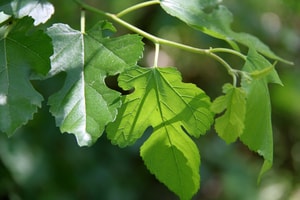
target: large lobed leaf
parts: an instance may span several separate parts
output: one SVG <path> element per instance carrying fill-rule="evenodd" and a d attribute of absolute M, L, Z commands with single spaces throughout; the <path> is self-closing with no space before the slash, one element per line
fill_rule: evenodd
<path fill-rule="evenodd" d="M 198 137 L 209 129 L 213 120 L 213 114 L 209 111 L 210 103 L 209 99 L 203 91 L 192 84 L 182 83 L 180 73 L 174 68 L 157 68 L 149 69 L 137 67 L 125 71 L 118 78 L 119 84 L 123 89 L 128 90 L 134 88 L 134 93 L 123 97 L 123 104 L 115 121 L 109 124 L 106 130 L 109 138 L 115 144 L 122 146 L 126 146 L 132 144 L 139 138 L 149 126 L 152 126 L 154 131 L 141 148 L 141 155 L 146 165 L 153 174 L 162 182 L 183 199 L 190 199 L 195 194 L 199 187 L 200 181 L 199 170 L 200 162 L 198 149 L 186 132 L 192 136 Z"/>
<path fill-rule="evenodd" d="M 221 113 L 226 110 L 224 114 L 219 117 L 215 120 L 215 127 L 216 131 L 222 139 L 228 143 L 234 142 L 243 132 L 244 128 L 244 122 L 246 111 L 246 94 L 243 88 L 237 88 L 230 84 L 225 84 L 223 87 L 223 91 L 225 95 L 219 97 L 214 100 L 211 108 L 213 112 L 217 113 Z"/>
<path fill-rule="evenodd" d="M 22 18 L 26 16 L 31 16 L 34 20 L 34 24 L 35 26 L 45 22 L 52 16 L 54 12 L 54 8 L 52 4 L 45 0 L 11 0 L 9 1 L 7 0 L 1 3 L 0 4 L 0 11 L 4 11 L 6 14 L 14 16 L 16 18 Z"/>
<path fill-rule="evenodd" d="M 268 74 L 263 77 L 253 78 L 251 81 L 247 79 L 243 79 L 242 86 L 245 90 L 247 94 L 246 114 L 245 119 L 245 126 L 244 131 L 240 138 L 242 142 L 248 146 L 252 150 L 257 152 L 264 158 L 264 162 L 259 177 L 258 181 L 262 174 L 266 171 L 272 166 L 273 158 L 273 138 L 271 118 L 271 108 L 270 97 L 268 87 L 268 83 L 273 83 L 282 84 L 274 68 L 270 69 Z M 273 65 L 267 61 L 264 57 L 260 55 L 254 50 L 250 48 L 247 58 L 246 62 L 243 69 L 244 70 L 250 73 L 264 70 L 269 68 Z"/>
<path fill-rule="evenodd" d="M 221 0 L 191 0 L 187 1 L 179 0 L 161 0 L 161 5 L 164 10 L 169 14 L 178 18 L 186 23 L 190 26 L 207 34 L 214 37 L 227 41 L 233 47 L 236 49 L 240 49 L 236 43 L 237 42 L 247 46 L 248 47 L 256 49 L 259 52 L 268 57 L 285 62 L 290 63 L 274 54 L 269 48 L 269 47 L 262 42 L 257 38 L 249 34 L 245 33 L 237 33 L 231 29 L 231 24 L 233 20 L 232 13 L 224 6 L 218 4 Z"/>
<path fill-rule="evenodd" d="M 24 19 L 13 21 L 11 23 L 2 27 L 2 31 L 0 37 L 0 117 L 0 130 L 7 133 L 8 135 L 12 135 L 16 129 L 28 121 L 41 105 L 42 97 L 33 87 L 30 82 L 30 78 L 40 76 L 46 75 L 50 68 L 50 57 L 52 53 L 51 39 L 47 35 L 40 31 L 33 32 L 29 29 L 32 27 L 33 20 L 29 18 L 22 18 Z"/>
<path fill-rule="evenodd" d="M 49 102 L 51 107 L 50 110 L 56 119 L 56 122 L 62 132 L 66 132 L 75 134 L 79 146 L 90 145 L 98 139 L 102 134 L 107 123 L 113 121 L 117 114 L 117 109 L 121 104 L 119 98 L 121 94 L 107 87 L 105 83 L 105 79 L 107 75 L 114 75 L 123 71 L 124 69 L 136 64 L 137 60 L 142 56 L 143 48 L 143 44 L 140 37 L 136 35 L 127 35 L 117 38 L 113 38 L 103 37 L 101 27 L 106 25 L 102 23 L 97 25 L 85 34 L 71 28 L 67 25 L 63 24 L 55 24 L 48 29 L 48 33 L 52 39 L 54 47 L 54 53 L 51 57 L 51 62 L 52 68 L 49 75 L 54 75 L 61 71 L 65 71 L 67 75 L 64 85 L 60 91 L 50 97 Z"/>

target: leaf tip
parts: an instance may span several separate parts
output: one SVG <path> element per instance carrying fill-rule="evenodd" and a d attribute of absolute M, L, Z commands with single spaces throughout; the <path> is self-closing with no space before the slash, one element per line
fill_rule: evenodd
<path fill-rule="evenodd" d="M 257 184 L 260 184 L 262 176 L 272 167 L 272 161 L 268 160 L 265 160 L 262 166 L 259 174 L 257 180 Z"/>
<path fill-rule="evenodd" d="M 93 140 L 91 136 L 91 135 L 86 132 L 80 135 L 81 136 L 76 136 L 76 138 L 78 145 L 82 147 L 83 146 L 91 146 L 93 144 Z"/>

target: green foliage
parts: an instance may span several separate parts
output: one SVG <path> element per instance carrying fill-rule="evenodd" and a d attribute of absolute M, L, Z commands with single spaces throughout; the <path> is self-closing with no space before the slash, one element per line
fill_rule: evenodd
<path fill-rule="evenodd" d="M 143 46 L 141 39 L 138 35 L 127 35 L 116 38 L 103 37 L 101 27 L 106 25 L 102 23 L 86 33 L 75 30 L 64 24 L 55 24 L 48 29 L 48 34 L 52 39 L 54 47 L 54 53 L 51 59 L 52 68 L 49 72 L 51 76 L 63 70 L 68 74 L 64 85 L 60 91 L 50 97 L 49 102 L 51 106 L 50 110 L 56 118 L 56 122 L 62 132 L 66 132 L 75 134 L 79 145 L 90 145 L 96 141 L 102 134 L 106 124 L 114 120 L 117 114 L 117 108 L 120 107 L 119 93 L 109 88 L 105 84 L 105 79 L 107 75 L 115 75 L 123 71 L 124 69 L 136 64 L 137 60 L 142 56 Z"/>
<path fill-rule="evenodd" d="M 263 43 L 256 37 L 246 33 L 240 33 L 234 32 L 231 28 L 231 24 L 233 20 L 232 14 L 226 7 L 222 5 L 218 5 L 219 0 L 208 1 L 204 1 L 194 0 L 187 3 L 186 1 L 178 0 L 161 0 L 161 5 L 164 10 L 168 13 L 178 18 L 186 23 L 190 26 L 207 34 L 214 37 L 224 40 L 230 44 L 234 49 L 239 50 L 239 46 L 235 43 L 238 42 L 248 47 L 255 48 L 259 52 L 268 57 L 288 63 L 289 62 L 281 58 L 276 55 Z"/>
<path fill-rule="evenodd" d="M 22 125 L 27 123 L 28 121 L 41 105 L 43 98 L 33 87 L 30 82 L 30 79 L 39 77 L 44 75 L 48 72 L 50 64 L 49 58 L 52 53 L 50 42 L 51 42 L 50 38 L 44 33 L 40 31 L 31 32 L 32 20 L 26 17 L 22 19 L 13 21 L 12 23 L 3 27 L 0 43 L 1 52 L 0 57 L 0 95 L 1 99 L 0 108 L 0 130 L 7 133 L 10 136 Z"/>
<path fill-rule="evenodd" d="M 157 178 L 183 199 L 189 199 L 195 194 L 199 187 L 200 180 L 199 173 L 200 162 L 198 149 L 191 139 L 186 134 L 184 130 L 191 136 L 198 137 L 209 129 L 213 120 L 213 116 L 209 109 L 210 103 L 209 99 L 202 90 L 192 84 L 182 83 L 180 75 L 175 68 L 156 68 L 148 69 L 136 67 L 128 70 L 121 74 L 119 78 L 119 84 L 123 89 L 128 90 L 134 88 L 134 92 L 123 98 L 123 102 L 116 120 L 108 126 L 107 130 L 109 139 L 114 143 L 123 146 L 133 144 L 144 132 L 149 126 L 153 126 L 153 133 L 141 147 L 141 155 L 144 160 L 147 167 Z"/>
<path fill-rule="evenodd" d="M 112 142 L 121 146 L 133 144 L 143 133 L 147 127 L 152 126 L 155 131 L 162 129 L 168 129 L 170 125 L 181 132 L 181 125 L 191 136 L 198 137 L 209 129 L 212 122 L 212 115 L 209 109 L 210 103 L 209 99 L 202 90 L 191 84 L 182 83 L 181 78 L 177 70 L 173 68 L 152 68 L 148 69 L 136 67 L 122 73 L 119 78 L 119 84 L 125 91 L 134 88 L 133 93 L 123 98 L 122 106 L 119 110 L 118 116 L 114 123 L 110 124 L 107 129 L 108 135 Z"/>
<path fill-rule="evenodd" d="M 54 8 L 52 4 L 51 4 L 45 0 L 38 0 L 40 1 L 32 0 L 5 0 L 4 2 L 0 4 L 0 10 L 9 15 L 11 15 L 15 18 L 22 18 L 28 16 L 29 16 L 34 19 L 34 24 L 35 26 L 46 22 L 51 16 L 54 12 Z"/>
<path fill-rule="evenodd" d="M 226 108 L 226 112 L 215 120 L 215 128 L 220 137 L 228 143 L 234 142 L 243 132 L 244 126 L 244 122 L 246 110 L 246 95 L 245 91 L 241 88 L 234 87 L 230 84 L 225 84 L 223 87 L 223 92 L 225 95 L 218 97 L 213 103 L 211 109 L 216 113 L 222 113 Z"/>
<path fill-rule="evenodd" d="M 151 134 L 141 146 L 140 154 L 151 173 L 182 199 L 191 199 L 200 187 L 200 156 L 198 148 L 191 137 L 198 138 L 209 130 L 214 121 L 214 113 L 219 114 L 215 121 L 215 129 L 221 139 L 228 143 L 234 142 L 239 138 L 246 145 L 265 159 L 259 177 L 273 165 L 273 146 L 270 97 L 267 83 L 281 83 L 274 66 L 264 56 L 277 61 L 289 62 L 276 55 L 263 43 L 257 38 L 249 34 L 234 32 L 230 27 L 233 20 L 231 12 L 217 0 L 212 1 L 156 0 L 141 3 L 126 9 L 118 14 L 111 14 L 77 1 L 80 7 L 105 17 L 131 30 L 137 34 L 114 37 L 107 36 L 116 30 L 111 23 L 101 21 L 85 33 L 85 16 L 81 15 L 81 31 L 75 30 L 66 24 L 54 24 L 44 32 L 33 26 L 46 22 L 54 12 L 53 6 L 48 1 L 22 0 L 2 1 L 0 8 L 0 47 L 0 130 L 10 136 L 22 125 L 27 123 L 40 106 L 43 98 L 29 82 L 34 79 L 47 79 L 62 72 L 66 73 L 65 81 L 60 90 L 49 97 L 48 102 L 50 109 L 61 131 L 74 134 L 80 146 L 92 145 L 106 131 L 111 142 L 122 147 L 135 144 L 146 130 L 152 130 Z M 224 95 L 217 97 L 212 104 L 203 90 L 190 83 L 183 83 L 179 72 L 174 68 L 157 66 L 160 45 L 166 45 L 195 53 L 207 55 L 219 62 L 233 79 L 233 84 L 226 83 L 223 88 Z M 182 44 L 154 36 L 121 19 L 124 14 L 158 3 L 166 13 L 176 17 L 197 30 L 216 38 L 224 40 L 230 44 L 232 48 L 217 48 L 203 49 Z M 147 39 L 155 44 L 156 49 L 153 68 L 138 67 L 137 62 L 142 58 L 144 49 L 143 38 Z M 225 52 L 237 56 L 245 61 L 241 71 L 234 68 L 216 53 Z M 129 95 L 124 95 L 108 87 L 105 82 L 105 77 L 119 74 L 118 83 L 124 90 L 133 91 Z M 241 52 L 238 43 L 246 46 L 249 50 L 247 55 Z M 236 86 L 240 79 L 241 87 Z"/>
<path fill-rule="evenodd" d="M 241 141 L 247 145 L 250 149 L 259 153 L 265 160 L 260 173 L 259 178 L 260 180 L 261 175 L 271 167 L 273 162 L 273 139 L 271 117 L 271 106 L 268 85 L 269 82 L 273 83 L 282 84 L 274 68 L 264 77 L 255 78 L 251 80 L 243 79 L 242 83 L 242 87 L 246 90 L 247 94 L 247 99 L 245 123 L 245 127 L 243 135 L 241 137 Z M 250 49 L 249 54 L 248 52 L 247 60 L 243 68 L 246 72 L 252 72 L 267 69 L 272 65 L 265 58 L 260 55 L 255 51 Z"/>

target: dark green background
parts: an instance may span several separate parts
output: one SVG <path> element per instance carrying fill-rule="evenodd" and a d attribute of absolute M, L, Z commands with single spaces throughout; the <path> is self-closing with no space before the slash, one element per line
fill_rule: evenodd
<path fill-rule="evenodd" d="M 251 152 L 239 142 L 227 145 L 217 137 L 213 130 L 196 141 L 201 153 L 201 188 L 193 199 L 215 200 L 300 200 L 300 70 L 300 0 L 250 0 L 246 1 L 224 0 L 224 4 L 233 12 L 235 20 L 232 27 L 235 31 L 247 32 L 257 36 L 268 45 L 279 55 L 294 62 L 292 67 L 278 62 L 277 69 L 285 86 L 270 85 L 273 112 L 272 116 L 274 137 L 274 167 L 264 175 L 260 184 L 256 185 L 256 179 L 263 160 L 256 154 Z M 106 138 L 105 134 L 91 147 L 78 147 L 74 136 L 60 133 L 49 111 L 46 101 L 49 96 L 59 89 L 64 80 L 64 73 L 48 80 L 41 82 L 37 81 L 33 82 L 37 90 L 42 93 L 45 99 L 43 106 L 30 122 L 9 139 L 4 133 L 0 133 L 0 199 L 20 200 L 18 199 L 60 200 L 87 199 L 124 200 L 155 199 L 159 200 L 172 199 L 178 198 L 148 172 L 139 156 L 139 144 L 122 149 L 112 145 Z M 167 65 L 176 66 L 181 72 L 185 82 L 193 82 L 206 91 L 212 99 L 221 94 L 221 88 L 224 83 L 231 81 L 224 68 L 208 57 L 193 54 L 176 49 L 163 47 L 160 61 Z M 212 47 L 227 46 L 224 42 L 206 36 L 186 26 L 181 22 L 167 15 L 156 5 L 128 15 L 123 18 L 146 31 L 161 37 L 203 48 Z M 79 30 L 80 8 L 70 0 L 51 0 L 56 9 L 54 17 L 41 28 L 45 28 L 54 23 L 66 23 Z M 86 2 L 104 10 L 112 12 L 117 12 L 140 1 L 136 0 L 87 0 Z M 144 66 L 152 65 L 152 61 L 148 61 L 154 46 L 145 39 L 146 47 L 144 58 L 140 64 Z M 103 18 L 87 12 L 87 29 Z M 233 66 L 238 68 L 242 65 L 238 59 L 228 55 L 223 55 Z M 129 33 L 126 29 L 116 25 L 119 34 Z"/>

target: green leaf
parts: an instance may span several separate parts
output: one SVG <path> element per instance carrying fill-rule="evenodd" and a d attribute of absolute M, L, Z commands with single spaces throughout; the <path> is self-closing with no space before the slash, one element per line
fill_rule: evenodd
<path fill-rule="evenodd" d="M 210 103 L 209 99 L 202 90 L 191 84 L 182 83 L 180 73 L 174 68 L 161 68 L 147 69 L 138 67 L 134 67 L 122 73 L 119 77 L 118 81 L 120 86 L 125 90 L 135 89 L 135 93 L 123 97 L 123 105 L 120 109 L 119 114 L 116 121 L 108 126 L 108 136 L 112 142 L 121 146 L 125 146 L 133 144 L 143 134 L 147 127 L 151 126 L 155 127 L 178 122 L 185 128 L 190 135 L 198 137 L 209 129 L 212 122 L 212 114 L 209 110 Z"/>
<path fill-rule="evenodd" d="M 183 1 L 181 0 L 161 0 L 161 5 L 164 10 L 169 14 L 178 18 L 192 27 L 205 33 L 209 35 L 226 41 L 234 48 L 238 50 L 239 48 L 235 42 L 240 43 L 256 50 L 266 56 L 273 59 L 288 63 L 290 62 L 281 58 L 276 55 L 262 42 L 257 38 L 249 34 L 245 33 L 240 33 L 234 32 L 231 28 L 231 24 L 233 20 L 232 13 L 224 6 L 217 4 L 221 1 L 217 0 L 210 1 L 196 0 Z"/>
<path fill-rule="evenodd" d="M 271 119 L 271 108 L 270 97 L 268 87 L 268 83 L 271 82 L 281 84 L 281 82 L 274 68 L 264 77 L 256 78 L 251 81 L 244 79 L 242 82 L 242 87 L 246 90 L 247 94 L 247 98 L 245 124 L 244 132 L 241 136 L 241 141 L 245 144 L 252 150 L 256 152 L 264 158 L 264 163 L 261 170 L 258 180 L 260 180 L 260 177 L 272 166 L 273 158 L 273 137 Z M 267 61 L 264 57 L 260 55 L 254 50 L 251 48 L 248 54 L 247 59 L 243 69 L 249 73 L 266 69 L 273 65 Z"/>
<path fill-rule="evenodd" d="M 212 111 L 216 113 L 221 113 L 226 109 L 225 113 L 219 117 L 215 121 L 215 128 L 218 134 L 222 139 L 228 143 L 234 142 L 243 132 L 244 126 L 244 122 L 246 110 L 246 95 L 245 91 L 241 88 L 234 87 L 230 84 L 225 84 L 223 87 L 223 92 L 226 94 L 217 98 L 216 98 L 211 107 Z"/>
<path fill-rule="evenodd" d="M 13 16 L 16 18 L 22 18 L 26 16 L 31 16 L 34 20 L 34 25 L 36 26 L 42 23 L 45 23 L 52 16 L 54 12 L 54 8 L 53 5 L 45 0 L 14 0 L 10 1 L 4 1 L 6 2 L 0 4 L 0 11 L 4 11 L 5 13 Z"/>
<path fill-rule="evenodd" d="M 30 78 L 33 73 L 36 73 L 40 75 L 45 75 L 49 70 L 50 66 L 50 62 L 49 58 L 52 53 L 51 39 L 41 31 L 32 32 L 31 29 L 33 20 L 29 18 L 25 18 L 17 21 L 7 27 L 10 31 L 3 35 L 0 40 L 0 130 L 7 133 L 8 135 L 12 135 L 18 127 L 27 123 L 28 120 L 32 119 L 33 115 L 41 105 L 42 97 L 33 87 L 30 82 Z M 28 33 L 30 29 L 30 34 Z"/>
<path fill-rule="evenodd" d="M 5 13 L 1 12 L 0 13 L 0 30 L 5 28 L 5 24 L 6 25 L 10 24 L 8 22 L 11 17 L 10 15 L 6 15 Z M 0 37 L 2 38 L 1 35 Z"/>
<path fill-rule="evenodd" d="M 121 105 L 119 93 L 107 87 L 105 83 L 105 79 L 107 75 L 114 75 L 123 71 L 124 69 L 136 64 L 137 60 L 142 56 L 143 48 L 143 44 L 140 37 L 136 35 L 127 35 L 116 38 L 103 37 L 101 28 L 103 23 L 97 25 L 85 34 L 71 28 L 67 25 L 63 24 L 55 24 L 47 30 L 53 41 L 54 49 L 54 53 L 51 59 L 52 68 L 49 74 L 54 75 L 62 71 L 67 72 L 65 83 L 61 90 L 49 98 L 50 110 L 56 119 L 56 122 L 62 132 L 74 133 L 80 146 L 86 145 L 90 145 L 98 139 L 102 134 L 107 123 L 113 121 L 117 114 L 117 108 Z"/>
<path fill-rule="evenodd" d="M 200 161 L 200 155 L 197 147 L 193 141 L 186 134 L 182 134 L 180 127 L 169 125 L 155 131 L 145 143 L 141 146 L 141 155 L 146 165 L 152 174 L 153 174 L 171 190 L 177 194 L 182 199 L 190 199 L 196 193 L 200 186 L 200 177 L 199 173 Z"/>
<path fill-rule="evenodd" d="M 109 124 L 106 130 L 108 137 L 112 142 L 122 147 L 133 144 L 144 132 L 148 127 L 152 126 L 154 131 L 150 137 L 141 148 L 141 155 L 150 171 L 155 174 L 157 178 L 183 199 L 187 199 L 191 198 L 199 188 L 200 177 L 198 177 L 200 161 L 198 160 L 199 154 L 197 149 L 190 138 L 186 135 L 185 131 L 192 136 L 198 137 L 209 129 L 213 121 L 213 115 L 210 110 L 210 102 L 209 98 L 203 91 L 192 84 L 182 83 L 180 73 L 174 68 L 155 68 L 149 69 L 136 67 L 125 71 L 119 77 L 119 85 L 125 90 L 135 89 L 133 93 L 123 97 L 123 104 L 115 121 Z"/>

